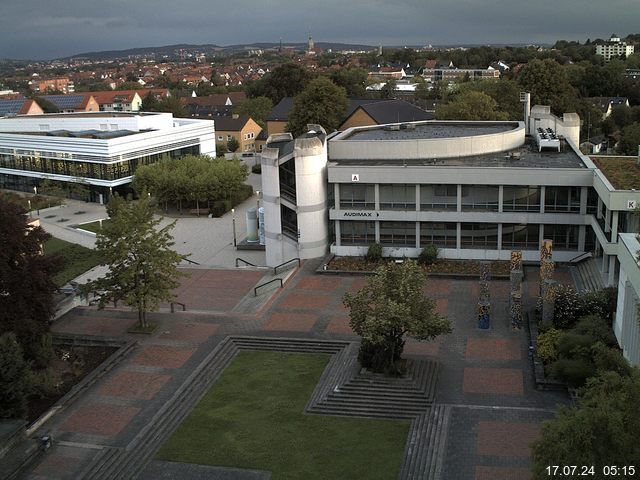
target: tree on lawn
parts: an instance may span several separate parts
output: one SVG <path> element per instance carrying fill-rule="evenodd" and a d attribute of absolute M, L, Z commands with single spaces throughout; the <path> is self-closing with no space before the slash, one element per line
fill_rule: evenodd
<path fill-rule="evenodd" d="M 640 370 L 636 366 L 628 376 L 609 371 L 589 380 L 577 407 L 562 407 L 556 414 L 555 418 L 544 423 L 542 437 L 533 444 L 534 479 L 548 479 L 547 465 L 595 465 L 596 478 L 602 479 L 607 478 L 602 473 L 602 467 L 606 465 L 634 465 L 638 474 L 638 459 L 640 459 L 640 444 L 637 440 L 637 435 L 640 430 L 640 417 L 637 413 L 637 407 L 640 403 Z"/>
<path fill-rule="evenodd" d="M 41 357 L 41 337 L 49 332 L 49 321 L 52 317 L 55 309 L 54 294 L 57 288 L 52 279 L 62 266 L 62 259 L 58 256 L 45 256 L 41 254 L 43 244 L 50 236 L 40 227 L 32 227 L 28 225 L 24 209 L 8 201 L 0 194 L 0 275 L 0 333 L 13 332 L 28 358 L 45 365 L 47 360 Z"/>
<path fill-rule="evenodd" d="M 27 412 L 27 397 L 31 392 L 30 383 L 31 373 L 28 365 L 23 356 L 23 350 L 18 342 L 14 333 L 10 332 L 0 335 L 0 419 L 4 419 L 23 418 Z"/>
<path fill-rule="evenodd" d="M 158 227 L 162 220 L 154 218 L 154 210 L 150 199 L 145 197 L 135 202 L 127 202 L 116 195 L 108 205 L 109 221 L 97 235 L 96 246 L 109 270 L 105 276 L 89 283 L 86 289 L 97 292 L 100 308 L 110 302 L 122 301 L 138 312 L 139 326 L 144 329 L 149 327 L 146 317 L 147 312 L 157 310 L 161 302 L 171 301 L 174 297 L 171 291 L 179 285 L 178 278 L 185 275 L 177 267 L 183 257 L 171 248 L 174 244 L 170 231 L 175 226 L 174 222 L 162 228 Z"/>
<path fill-rule="evenodd" d="M 348 102 L 345 89 L 336 85 L 326 77 L 318 77 L 310 82 L 306 88 L 295 99 L 293 108 L 290 114 L 286 130 L 297 136 L 305 132 L 307 124 L 318 124 L 323 126 L 329 133 L 338 128 L 348 106 Z"/>
<path fill-rule="evenodd" d="M 421 267 L 415 261 L 407 260 L 401 264 L 389 263 L 378 268 L 365 287 L 354 294 L 346 293 L 343 299 L 344 305 L 350 309 L 350 325 L 354 332 L 363 337 L 359 353 L 359 360 L 363 366 L 374 371 L 397 375 L 403 373 L 404 365 L 401 357 L 405 343 L 404 336 L 409 335 L 420 340 L 431 340 L 442 334 L 450 333 L 452 329 L 450 321 L 437 313 L 434 301 L 424 296 L 423 290 L 427 276 Z"/>

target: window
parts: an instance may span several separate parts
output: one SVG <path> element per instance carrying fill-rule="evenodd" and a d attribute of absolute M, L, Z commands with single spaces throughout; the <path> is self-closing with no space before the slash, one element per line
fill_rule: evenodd
<path fill-rule="evenodd" d="M 365 221 L 340 221 L 340 233 L 341 245 L 369 245 L 375 242 L 375 222 Z"/>
<path fill-rule="evenodd" d="M 375 209 L 375 188 L 373 184 L 340 184 L 340 208 L 353 209 Z"/>
<path fill-rule="evenodd" d="M 282 197 L 294 203 L 296 202 L 297 195 L 296 188 L 295 159 L 290 159 L 282 164 L 279 168 L 280 190 Z"/>
<path fill-rule="evenodd" d="M 437 246 L 440 248 L 456 248 L 457 244 L 457 224 L 454 222 L 420 222 L 420 247 L 423 248 L 428 245 L 432 244 Z"/>
<path fill-rule="evenodd" d="M 540 212 L 540 187 L 532 186 L 503 186 L 503 211 L 508 212 L 514 211 L 527 212 Z"/>
<path fill-rule="evenodd" d="M 498 225 L 496 224 L 480 223 L 461 223 L 461 248 L 465 249 L 497 249 L 497 241 Z"/>
<path fill-rule="evenodd" d="M 385 246 L 408 247 L 416 247 L 416 226 L 415 222 L 380 222 L 380 243 Z"/>
<path fill-rule="evenodd" d="M 537 250 L 539 247 L 539 235 L 540 229 L 538 224 L 503 224 L 502 229 L 502 249 L 505 250 L 523 249 L 530 250 Z"/>
<path fill-rule="evenodd" d="M 576 225 L 544 225 L 544 238 L 553 240 L 553 248 L 556 250 L 578 250 L 578 231 L 579 227 Z"/>
<path fill-rule="evenodd" d="M 381 184 L 379 188 L 380 196 L 380 208 L 383 209 L 408 210 L 415 210 L 415 185 L 403 184 Z"/>
<path fill-rule="evenodd" d="M 579 213 L 580 209 L 580 187 L 561 187 L 547 186 L 545 189 L 545 212 L 570 213 Z"/>
<path fill-rule="evenodd" d="M 420 185 L 420 210 L 457 210 L 457 185 Z"/>
<path fill-rule="evenodd" d="M 468 189 L 462 197 L 462 211 L 475 211 L 479 210 L 484 211 L 498 211 L 499 188 L 498 186 L 476 185 L 468 186 Z"/>
<path fill-rule="evenodd" d="M 297 216 L 296 212 L 285 206 L 281 204 L 281 220 L 282 232 L 284 235 L 297 241 L 298 239 L 298 233 Z"/>

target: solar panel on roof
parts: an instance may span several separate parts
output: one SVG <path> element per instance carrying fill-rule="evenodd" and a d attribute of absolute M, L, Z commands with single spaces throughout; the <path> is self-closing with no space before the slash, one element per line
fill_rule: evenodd
<path fill-rule="evenodd" d="M 0 115 L 17 114 L 22 107 L 25 101 L 24 99 L 20 100 L 0 100 Z"/>
<path fill-rule="evenodd" d="M 43 98 L 52 103 L 61 109 L 66 109 L 77 108 L 82 104 L 83 96 L 79 95 L 74 95 L 70 96 L 44 96 Z"/>

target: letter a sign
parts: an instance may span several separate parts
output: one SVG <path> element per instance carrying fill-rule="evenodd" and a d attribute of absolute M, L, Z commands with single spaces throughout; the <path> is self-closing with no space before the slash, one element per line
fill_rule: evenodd
<path fill-rule="evenodd" d="M 359 174 L 352 174 L 351 177 L 351 181 L 353 182 L 357 182 L 361 181 L 359 179 Z"/>

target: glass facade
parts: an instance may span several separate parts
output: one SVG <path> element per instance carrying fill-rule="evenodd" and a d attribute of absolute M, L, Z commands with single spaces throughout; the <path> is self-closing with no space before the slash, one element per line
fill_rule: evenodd
<path fill-rule="evenodd" d="M 416 204 L 415 190 L 416 186 L 407 184 L 382 184 L 379 186 L 380 204 L 380 208 L 384 210 L 415 210 Z"/>
<path fill-rule="evenodd" d="M 294 203 L 296 202 L 296 184 L 295 159 L 291 159 L 279 166 L 279 172 L 280 190 L 282 197 Z"/>
<path fill-rule="evenodd" d="M 461 223 L 461 248 L 466 249 L 497 249 L 498 231 L 498 224 L 480 223 Z"/>
<path fill-rule="evenodd" d="M 540 227 L 536 224 L 502 224 L 502 249 L 505 250 L 517 249 L 528 250 L 537 250 L 539 247 L 539 239 Z"/>
<path fill-rule="evenodd" d="M 20 170 L 73 177 L 106 180 L 115 180 L 132 176 L 138 166 L 156 163 L 164 159 L 175 158 L 190 154 L 199 155 L 199 146 L 191 146 L 160 153 L 147 155 L 117 162 L 108 163 L 73 160 L 70 155 L 59 154 L 59 158 L 45 158 L 38 152 L 31 152 L 24 154 L 18 154 L 0 153 L 0 168 Z"/>
<path fill-rule="evenodd" d="M 457 211 L 457 185 L 420 185 L 420 210 L 426 211 L 433 210 L 444 210 Z"/>
<path fill-rule="evenodd" d="M 375 186 L 372 184 L 340 184 L 339 188 L 340 200 L 340 208 L 347 209 L 375 209 Z"/>
<path fill-rule="evenodd" d="M 578 246 L 578 239 L 579 227 L 576 225 L 544 225 L 544 238 L 553 240 L 553 246 L 554 250 L 577 250 Z"/>
<path fill-rule="evenodd" d="M 580 187 L 565 187 L 547 186 L 545 189 L 545 212 L 568 213 L 580 213 Z"/>
<path fill-rule="evenodd" d="M 499 207 L 499 186 L 483 185 L 472 185 L 462 189 L 462 211 L 498 211 Z"/>
<path fill-rule="evenodd" d="M 342 245 L 369 245 L 375 242 L 375 222 L 363 221 L 340 221 L 340 237 Z"/>
<path fill-rule="evenodd" d="M 297 213 L 289 208 L 281 204 L 281 215 L 282 233 L 287 236 L 297 241 L 298 239 L 298 234 Z"/>
<path fill-rule="evenodd" d="M 457 244 L 457 224 L 454 222 L 420 222 L 420 247 L 424 247 L 431 244 L 435 245 L 441 248 L 456 248 Z"/>
<path fill-rule="evenodd" d="M 541 207 L 541 202 L 540 187 L 534 186 L 503 186 L 503 211 L 508 212 L 516 211 L 517 212 L 539 212 Z"/>
<path fill-rule="evenodd" d="M 409 247 L 416 247 L 416 222 L 386 222 L 382 221 L 380 224 L 380 243 L 384 246 Z"/>

